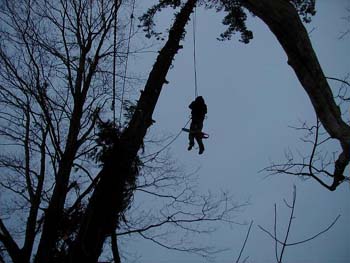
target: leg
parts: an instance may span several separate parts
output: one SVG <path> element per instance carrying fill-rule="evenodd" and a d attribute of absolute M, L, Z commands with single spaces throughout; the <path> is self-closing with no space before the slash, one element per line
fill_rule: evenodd
<path fill-rule="evenodd" d="M 204 151 L 204 145 L 202 141 L 202 139 L 200 135 L 196 135 L 198 136 L 195 136 L 195 138 L 199 146 L 199 154 L 202 154 Z"/>
<path fill-rule="evenodd" d="M 203 124 L 202 122 L 198 122 L 196 126 L 197 130 L 197 133 L 195 133 L 195 138 L 198 144 L 199 148 L 199 154 L 202 154 L 204 151 L 204 144 L 203 144 L 201 132 L 202 132 Z"/>
<path fill-rule="evenodd" d="M 194 145 L 194 138 L 195 138 L 193 133 L 191 131 L 195 129 L 195 124 L 192 122 L 191 121 L 189 136 L 189 143 L 188 150 L 191 150 Z"/>
<path fill-rule="evenodd" d="M 190 131 L 189 136 L 189 143 L 188 150 L 191 150 L 194 145 L 194 136 Z"/>

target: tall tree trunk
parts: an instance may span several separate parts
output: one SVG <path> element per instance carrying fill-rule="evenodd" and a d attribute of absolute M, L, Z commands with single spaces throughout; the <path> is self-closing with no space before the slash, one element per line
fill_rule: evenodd
<path fill-rule="evenodd" d="M 24 262 L 30 262 L 31 257 L 34 244 L 36 235 L 36 226 L 38 211 L 40 206 L 42 193 L 44 182 L 46 166 L 46 140 L 48 132 L 48 127 L 42 130 L 42 141 L 40 145 L 40 173 L 38 179 L 37 188 L 36 188 L 34 197 L 31 201 L 31 205 L 29 215 L 27 221 L 26 231 L 24 244 L 22 250 Z"/>
<path fill-rule="evenodd" d="M 77 142 L 80 129 L 80 119 L 81 121 L 83 103 L 80 101 L 76 103 L 72 114 L 72 118 L 70 122 L 70 127 L 67 139 L 65 150 L 60 161 L 58 172 L 56 176 L 56 184 L 48 207 L 45 213 L 45 219 L 37 254 L 35 260 L 36 263 L 48 263 L 52 261 L 57 240 L 57 231 L 60 224 L 66 198 L 70 175 L 73 163 L 78 147 Z"/>
<path fill-rule="evenodd" d="M 310 99 L 318 117 L 324 127 L 331 137 L 339 140 L 343 150 L 335 164 L 333 185 L 328 188 L 334 191 L 336 187 L 343 178 L 343 173 L 350 160 L 350 127 L 341 119 L 341 112 L 339 108 L 336 104 L 331 90 L 316 56 L 307 32 L 295 8 L 289 1 L 283 0 L 242 0 L 242 3 L 252 12 L 264 21 L 279 41 L 288 56 L 288 64 L 293 68 L 300 82 L 307 93 Z"/>
<path fill-rule="evenodd" d="M 22 254 L 20 249 L 8 230 L 3 222 L 3 221 L 0 217 L 0 238 L 1 242 L 6 249 L 6 251 L 11 258 L 14 263 L 22 263 L 23 258 L 23 254 Z"/>
<path fill-rule="evenodd" d="M 55 185 L 48 209 L 45 214 L 45 219 L 42 233 L 37 255 L 35 261 L 37 263 L 49 263 L 53 261 L 54 251 L 56 247 L 58 227 L 60 226 L 67 194 L 70 175 L 72 168 L 78 149 L 81 145 L 81 141 L 78 137 L 81 130 L 81 119 L 83 115 L 84 107 L 89 90 L 99 62 L 101 58 L 101 51 L 105 42 L 106 37 L 112 25 L 113 20 L 116 16 L 107 20 L 103 19 L 99 33 L 100 37 L 98 41 L 91 35 L 87 36 L 86 41 L 82 41 L 79 45 L 81 51 L 79 61 L 79 65 L 76 70 L 77 74 L 75 81 L 73 96 L 74 98 L 74 107 L 70 121 L 68 134 L 64 152 L 60 161 L 58 172 L 56 178 Z M 88 66 L 87 75 L 85 72 L 88 59 L 88 54 L 94 45 L 96 49 Z M 114 12 L 117 12 L 121 2 L 115 1 L 115 8 Z"/>
<path fill-rule="evenodd" d="M 128 191 L 129 182 L 137 180 L 133 168 L 138 152 L 148 129 L 152 123 L 152 115 L 156 105 L 168 71 L 176 54 L 181 47 L 179 44 L 185 33 L 185 27 L 195 6 L 196 0 L 188 0 L 176 17 L 175 21 L 169 33 L 168 39 L 165 45 L 160 52 L 150 74 L 144 90 L 141 95 L 134 114 L 127 128 L 121 136 L 119 141 L 115 142 L 111 153 L 105 162 L 100 174 L 100 179 L 91 198 L 85 214 L 77 237 L 74 243 L 70 249 L 67 262 L 83 262 L 92 263 L 97 262 L 98 258 L 101 253 L 103 244 L 107 236 L 111 235 L 118 223 L 118 216 L 122 213 L 125 208 L 125 195 Z"/>

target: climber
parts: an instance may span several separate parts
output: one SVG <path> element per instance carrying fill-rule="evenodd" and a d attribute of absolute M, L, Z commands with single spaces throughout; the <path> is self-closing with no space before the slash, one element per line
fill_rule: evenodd
<path fill-rule="evenodd" d="M 207 107 L 204 100 L 202 96 L 198 96 L 194 101 L 193 100 L 189 106 L 191 110 L 191 115 L 192 121 L 190 126 L 189 139 L 189 143 L 188 150 L 191 150 L 194 145 L 194 140 L 195 138 L 197 142 L 199 147 L 199 154 L 202 154 L 204 151 L 204 146 L 202 141 L 203 135 L 202 131 L 204 118 L 205 118 L 205 114 L 207 113 Z"/>

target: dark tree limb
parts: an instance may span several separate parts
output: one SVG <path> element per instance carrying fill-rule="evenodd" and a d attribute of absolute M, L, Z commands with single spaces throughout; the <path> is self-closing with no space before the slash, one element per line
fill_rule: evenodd
<path fill-rule="evenodd" d="M 347 81 L 342 79 L 331 77 L 325 77 L 328 79 L 337 81 L 342 83 L 350 87 L 350 83 Z"/>
<path fill-rule="evenodd" d="M 306 30 L 295 8 L 289 1 L 281 0 L 242 0 L 242 4 L 264 21 L 279 41 L 288 56 L 288 63 L 294 70 L 299 80 L 309 97 L 319 119 L 324 127 L 331 137 L 339 140 L 343 151 L 339 156 L 335 164 L 334 175 L 334 182 L 328 189 L 334 191 L 343 179 L 343 173 L 350 160 L 350 127 L 341 119 L 341 112 L 339 108 L 336 104 L 326 78 L 319 63 Z"/>
<path fill-rule="evenodd" d="M 333 191 L 340 183 L 350 179 L 343 175 L 345 169 L 347 165 L 345 160 L 345 164 L 339 164 L 340 157 L 335 163 L 335 168 L 334 172 L 328 171 L 327 167 L 334 162 L 332 161 L 324 161 L 319 152 L 317 152 L 317 148 L 324 143 L 328 141 L 329 137 L 320 141 L 320 136 L 323 134 L 320 132 L 321 124 L 319 120 L 316 115 L 316 125 L 309 127 L 304 123 L 301 128 L 293 127 L 294 129 L 299 130 L 303 130 L 307 132 L 307 137 L 312 136 L 314 137 L 313 140 L 309 139 L 301 139 L 304 141 L 312 144 L 312 148 L 310 156 L 304 157 L 302 162 L 294 162 L 294 158 L 292 154 L 286 158 L 289 160 L 284 164 L 273 164 L 263 170 L 267 171 L 272 173 L 270 174 L 283 174 L 299 176 L 304 177 L 310 177 L 317 181 L 320 185 L 329 190 Z M 329 185 L 320 175 L 333 178 L 333 184 Z M 316 162 L 319 162 L 317 166 Z M 343 151 L 340 156 L 344 153 Z M 334 179 L 337 177 L 339 179 Z"/>
<path fill-rule="evenodd" d="M 33 199 L 31 200 L 31 204 L 29 214 L 27 220 L 25 239 L 25 241 L 22 249 L 24 261 L 30 261 L 31 256 L 37 232 L 36 231 L 36 226 L 39 208 L 40 208 L 41 199 L 43 192 L 44 182 L 46 171 L 46 144 L 47 136 L 50 128 L 46 125 L 46 129 L 42 131 L 42 137 L 40 147 L 40 171 L 36 188 Z"/>
<path fill-rule="evenodd" d="M 81 130 L 81 121 L 83 114 L 84 105 L 93 78 L 96 73 L 96 69 L 99 62 L 101 51 L 108 33 L 112 25 L 113 20 L 112 11 L 105 14 L 106 18 L 97 30 L 95 37 L 100 36 L 96 43 L 96 49 L 91 62 L 90 67 L 86 70 L 86 65 L 88 58 L 88 52 L 91 50 L 94 38 L 91 37 L 91 32 L 88 33 L 87 40 L 82 35 L 80 22 L 82 23 L 79 12 L 82 10 L 76 10 L 77 28 L 76 40 L 78 44 L 81 54 L 79 58 L 79 65 L 77 69 L 77 74 L 74 85 L 74 106 L 71 118 L 64 152 L 61 159 L 55 185 L 48 209 L 47 209 L 43 226 L 43 230 L 35 262 L 40 263 L 46 263 L 51 261 L 54 254 L 55 245 L 58 237 L 57 228 L 63 215 L 63 211 L 66 198 L 68 191 L 68 187 L 70 175 L 75 157 L 81 143 L 79 141 L 79 133 Z"/>
<path fill-rule="evenodd" d="M 0 217 L 0 240 L 6 249 L 9 255 L 13 261 L 14 263 L 21 262 L 21 256 L 22 254 L 20 249 L 17 244 L 13 239 L 10 233 L 6 227 L 2 219 Z"/>
<path fill-rule="evenodd" d="M 113 232 L 111 236 L 111 243 L 113 258 L 115 263 L 121 263 L 121 261 L 119 251 L 117 239 L 117 236 L 115 232 Z"/>

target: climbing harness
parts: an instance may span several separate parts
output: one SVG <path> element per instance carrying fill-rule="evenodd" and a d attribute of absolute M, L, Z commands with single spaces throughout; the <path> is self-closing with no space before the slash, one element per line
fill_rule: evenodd
<path fill-rule="evenodd" d="M 209 134 L 205 133 L 206 132 L 201 132 L 191 131 L 190 129 L 186 128 L 182 128 L 182 132 L 183 131 L 194 134 L 198 134 L 198 136 L 202 139 L 207 139 L 209 138 Z"/>

